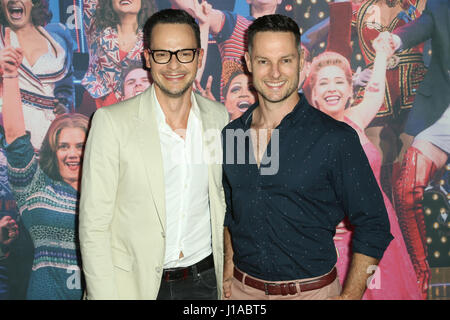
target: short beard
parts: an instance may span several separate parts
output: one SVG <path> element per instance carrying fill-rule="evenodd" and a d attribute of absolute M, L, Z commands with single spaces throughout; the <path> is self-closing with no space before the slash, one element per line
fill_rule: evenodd
<path fill-rule="evenodd" d="M 178 98 L 182 96 L 192 87 L 194 80 L 194 79 L 186 84 L 187 85 L 180 90 L 174 92 L 169 90 L 164 86 L 159 83 L 154 77 L 154 84 L 166 95 L 171 98 Z"/>
<path fill-rule="evenodd" d="M 299 77 L 298 76 L 294 84 L 289 88 L 288 89 L 286 95 L 277 100 L 272 100 L 267 96 L 265 94 L 263 91 L 264 90 L 258 90 L 254 82 L 254 85 L 256 90 L 267 102 L 274 103 L 278 103 L 283 101 L 289 98 L 294 92 L 298 92 Z"/>

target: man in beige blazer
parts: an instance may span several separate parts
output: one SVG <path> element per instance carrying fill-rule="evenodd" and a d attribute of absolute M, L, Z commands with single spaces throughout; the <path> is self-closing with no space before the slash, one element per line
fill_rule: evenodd
<path fill-rule="evenodd" d="M 134 98 L 97 110 L 93 118 L 84 156 L 81 193 L 79 230 L 84 274 L 87 286 L 86 299 L 216 299 L 221 297 L 223 260 L 223 224 L 225 208 L 222 184 L 220 131 L 229 120 L 225 106 L 192 93 L 192 84 L 203 59 L 198 26 L 193 18 L 184 11 L 168 9 L 155 13 L 144 26 L 144 56 L 154 82 L 150 88 Z"/>

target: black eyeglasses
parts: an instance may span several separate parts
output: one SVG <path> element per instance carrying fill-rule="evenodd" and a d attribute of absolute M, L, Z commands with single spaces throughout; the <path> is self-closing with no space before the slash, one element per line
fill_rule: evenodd
<path fill-rule="evenodd" d="M 155 62 L 155 63 L 162 64 L 168 64 L 171 59 L 173 54 L 174 55 L 175 55 L 177 59 L 180 63 L 189 63 L 193 61 L 196 53 L 197 52 L 201 49 L 195 48 L 193 49 L 181 49 L 176 51 L 164 50 L 155 50 L 147 49 L 150 54 Z"/>

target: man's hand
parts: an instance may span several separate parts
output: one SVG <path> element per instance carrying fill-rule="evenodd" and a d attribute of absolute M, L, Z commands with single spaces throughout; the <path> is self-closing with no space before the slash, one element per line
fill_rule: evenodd
<path fill-rule="evenodd" d="M 223 295 L 226 299 L 230 298 L 232 293 L 231 290 L 231 286 L 233 275 L 234 266 L 233 259 L 233 251 L 232 247 L 231 234 L 226 226 L 224 229 L 224 261 L 223 284 Z"/>
<path fill-rule="evenodd" d="M 378 260 L 372 257 L 367 256 L 363 254 L 358 253 L 354 253 L 352 259 L 351 265 L 345 282 L 343 290 L 340 296 L 330 297 L 329 300 L 360 300 L 365 292 L 368 278 L 372 275 L 371 271 L 376 271 L 371 267 L 378 265 Z"/>
<path fill-rule="evenodd" d="M 9 216 L 4 216 L 0 221 L 0 244 L 1 244 L 6 246 L 10 244 L 15 240 L 16 240 L 19 234 L 17 222 Z"/>
<path fill-rule="evenodd" d="M 223 294 L 225 298 L 229 298 L 231 295 L 231 285 L 233 276 L 234 264 L 231 260 L 227 260 L 227 258 L 224 262 L 224 266 L 223 283 Z"/>

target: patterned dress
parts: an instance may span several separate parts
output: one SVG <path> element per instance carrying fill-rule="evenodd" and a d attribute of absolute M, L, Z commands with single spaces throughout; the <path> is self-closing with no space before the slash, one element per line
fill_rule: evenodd
<path fill-rule="evenodd" d="M 84 286 L 81 277 L 81 263 L 78 239 L 76 228 L 78 221 L 77 212 L 78 192 L 71 186 L 64 182 L 54 180 L 47 176 L 41 169 L 30 142 L 30 136 L 27 134 L 18 138 L 5 148 L 8 162 L 8 172 L 10 184 L 17 202 L 21 218 L 33 241 L 34 247 L 34 257 L 31 275 L 27 293 L 27 299 L 66 300 L 81 300 Z"/>
<path fill-rule="evenodd" d="M 39 150 L 42 142 L 49 127 L 55 116 L 53 112 L 55 105 L 55 99 L 58 99 L 60 103 L 64 104 L 68 110 L 72 110 L 74 97 L 73 70 L 73 55 L 72 40 L 69 31 L 64 25 L 57 23 L 53 23 L 45 26 L 45 28 L 40 26 L 36 29 L 47 39 L 47 52 L 38 58 L 38 59 L 32 66 L 25 56 L 18 70 L 19 76 L 19 84 L 24 114 L 26 130 L 31 132 L 31 141 L 35 149 Z M 0 25 L 0 50 L 10 44 L 14 48 L 21 47 L 17 36 L 13 30 L 10 31 L 10 38 L 6 39 L 5 28 Z"/>
<path fill-rule="evenodd" d="M 143 34 L 142 29 L 139 29 L 137 34 L 138 38 L 133 48 L 122 57 L 119 50 L 119 40 L 116 28 L 108 27 L 103 30 L 97 29 L 95 23 L 95 12 L 97 8 L 98 0 L 83 0 L 83 21 L 86 31 L 87 40 L 89 48 L 89 64 L 88 69 L 81 83 L 94 99 L 102 99 L 102 102 L 97 102 L 98 106 L 104 106 L 108 104 L 104 100 L 110 103 L 114 103 L 122 99 L 122 84 L 123 80 L 121 77 L 122 70 L 135 62 L 142 62 L 141 56 L 143 51 Z"/>

